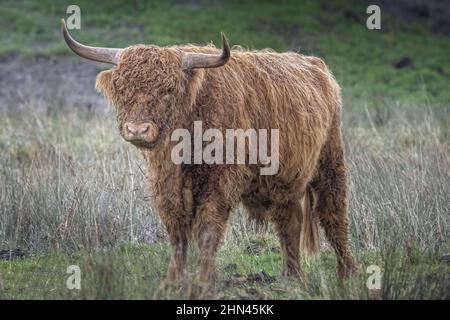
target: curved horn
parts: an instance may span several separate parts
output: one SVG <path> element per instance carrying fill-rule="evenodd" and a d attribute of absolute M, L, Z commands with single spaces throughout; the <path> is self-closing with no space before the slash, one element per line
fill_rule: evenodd
<path fill-rule="evenodd" d="M 214 68 L 219 67 L 225 65 L 228 61 L 230 57 L 230 48 L 227 40 L 224 34 L 225 33 L 221 33 L 222 47 L 222 52 L 220 55 L 200 53 L 188 52 L 183 54 L 182 63 L 182 69 L 187 70 L 199 68 Z"/>
<path fill-rule="evenodd" d="M 96 61 L 113 64 L 117 65 L 122 49 L 114 48 L 110 48 L 96 47 L 86 46 L 78 42 L 72 38 L 67 29 L 64 19 L 61 19 L 61 30 L 65 41 L 71 50 L 78 55 L 84 58 Z"/>

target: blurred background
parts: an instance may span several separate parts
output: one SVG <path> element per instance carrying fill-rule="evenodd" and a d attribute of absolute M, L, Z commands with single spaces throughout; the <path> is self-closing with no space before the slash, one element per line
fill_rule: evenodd
<path fill-rule="evenodd" d="M 138 43 L 164 45 L 191 43 L 203 45 L 211 41 L 219 45 L 221 30 L 226 33 L 232 45 L 238 45 L 250 49 L 272 48 L 278 51 L 295 51 L 324 58 L 341 84 L 347 99 L 359 98 L 370 106 L 383 107 L 387 99 L 397 99 L 410 104 L 423 103 L 441 105 L 450 101 L 448 86 L 450 74 L 450 5 L 444 0 L 418 0 L 376 1 L 381 10 L 381 30 L 368 30 L 366 26 L 368 15 L 365 9 L 374 1 L 348 0 L 320 1 L 309 0 L 253 1 L 186 0 L 152 1 L 135 0 L 126 2 L 113 0 L 102 4 L 83 0 L 74 2 L 57 0 L 27 1 L 2 0 L 2 9 L 0 13 L 0 26 L 2 34 L 0 41 L 1 109 L 20 100 L 65 94 L 66 103 L 95 108 L 101 103 L 93 90 L 94 77 L 103 66 L 81 60 L 73 55 L 62 40 L 59 28 L 60 18 L 69 18 L 65 8 L 74 3 L 81 8 L 81 30 L 72 30 L 74 37 L 89 44 L 101 46 L 124 47 Z"/>
<path fill-rule="evenodd" d="M 335 257 L 326 242 L 322 242 L 322 255 L 311 260 L 301 258 L 306 281 L 299 283 L 280 278 L 281 257 L 277 239 L 271 229 L 260 231 L 247 224 L 240 208 L 236 210 L 219 256 L 220 285 L 213 298 L 272 298 L 276 299 L 381 298 L 450 299 L 450 281 L 448 269 L 450 240 L 450 2 L 442 0 L 331 0 L 229 1 L 211 0 L 126 1 L 0 0 L 0 298 L 185 298 L 188 292 L 160 290 L 159 284 L 165 274 L 170 252 L 164 229 L 149 200 L 141 157 L 133 147 L 123 142 L 116 127 L 114 111 L 94 89 L 96 74 L 110 66 L 81 59 L 68 50 L 60 34 L 60 19 L 69 17 L 66 8 L 73 3 L 81 8 L 81 30 L 70 30 L 75 39 L 93 46 L 122 47 L 138 43 L 163 45 L 220 43 L 220 31 L 225 32 L 231 44 L 251 50 L 270 48 L 280 52 L 293 51 L 324 58 L 343 90 L 344 104 L 343 126 L 349 175 L 349 209 L 352 243 L 361 270 L 354 279 L 344 285 L 335 278 Z M 69 264 L 81 265 L 83 272 L 83 291 L 68 291 L 65 285 L 65 267 Z M 373 263 L 384 271 L 382 288 L 374 291 L 366 288 L 366 267 Z M 381 8 L 381 30 L 368 30 L 366 9 L 373 3 Z"/>

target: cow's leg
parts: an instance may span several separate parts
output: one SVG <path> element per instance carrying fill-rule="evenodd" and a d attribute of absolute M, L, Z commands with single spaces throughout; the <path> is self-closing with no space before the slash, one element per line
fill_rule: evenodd
<path fill-rule="evenodd" d="M 338 275 L 341 277 L 348 277 L 353 274 L 356 269 L 352 256 L 349 244 L 348 227 L 348 218 L 345 209 L 341 206 L 334 206 L 334 205 L 326 208 L 322 207 L 322 210 L 319 211 L 320 223 L 324 230 L 327 239 L 335 251 L 338 259 Z"/>
<path fill-rule="evenodd" d="M 181 282 L 184 278 L 185 274 L 186 262 L 186 255 L 188 244 L 188 236 L 189 226 L 185 225 L 182 220 L 175 220 L 171 222 L 166 224 L 166 227 L 168 232 L 172 250 L 170 261 L 167 274 L 167 280 L 172 283 L 177 283 Z"/>
<path fill-rule="evenodd" d="M 186 266 L 186 259 L 188 243 L 191 236 L 192 224 L 192 182 L 189 177 L 185 177 L 182 186 L 180 194 L 175 195 L 169 199 L 165 198 L 166 197 L 157 198 L 159 207 L 160 216 L 167 230 L 172 251 L 167 274 L 167 280 L 172 283 L 179 283 L 184 279 Z"/>
<path fill-rule="evenodd" d="M 219 199 L 212 200 L 212 199 L 198 206 L 193 228 L 193 234 L 197 241 L 199 253 L 198 279 L 200 283 L 207 283 L 214 282 L 217 276 L 216 272 L 215 261 L 216 255 L 219 245 L 222 240 L 226 230 L 229 213 L 230 208 L 224 205 L 225 202 Z"/>
<path fill-rule="evenodd" d="M 338 274 L 342 277 L 349 277 L 356 269 L 352 256 L 349 243 L 349 227 L 347 211 L 347 186 L 346 169 L 344 159 L 343 145 L 338 128 L 334 128 L 331 132 L 329 141 L 322 151 L 319 163 L 317 176 L 313 180 L 311 184 L 318 196 L 316 210 L 320 223 L 324 230 L 327 239 L 335 251 L 338 259 Z"/>
<path fill-rule="evenodd" d="M 274 223 L 281 245 L 283 256 L 283 275 L 290 276 L 300 277 L 301 273 L 299 263 L 299 249 L 301 226 L 301 222 L 300 218 L 301 214 L 300 202 L 295 202 L 291 204 L 277 207 L 272 219 Z"/>

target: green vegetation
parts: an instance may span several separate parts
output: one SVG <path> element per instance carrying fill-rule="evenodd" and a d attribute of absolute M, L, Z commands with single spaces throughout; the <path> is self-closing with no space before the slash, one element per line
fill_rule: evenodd
<path fill-rule="evenodd" d="M 257 254 L 245 247 L 237 248 L 225 247 L 219 252 L 219 279 L 214 289 L 200 296 L 195 290 L 195 282 L 188 283 L 184 289 L 165 284 L 164 277 L 170 254 L 168 246 L 159 244 L 147 245 L 123 243 L 110 250 L 80 251 L 70 254 L 63 251 L 54 251 L 22 260 L 0 261 L 3 289 L 0 293 L 0 298 L 27 299 L 159 299 L 213 298 L 222 299 L 449 299 L 450 277 L 448 271 L 448 267 L 439 262 L 439 255 L 416 251 L 387 258 L 375 251 L 359 252 L 357 256 L 361 269 L 359 273 L 350 280 L 340 281 L 335 276 L 335 255 L 327 250 L 316 258 L 301 261 L 305 277 L 301 282 L 279 276 L 281 269 L 281 255 L 275 239 L 266 236 L 259 246 L 253 245 L 253 250 L 258 249 Z M 368 265 L 379 265 L 382 272 L 384 284 L 381 290 L 367 290 L 366 281 L 371 274 L 365 272 Z M 70 265 L 78 265 L 81 271 L 81 288 L 69 290 L 65 284 L 71 274 L 66 271 Z M 189 276 L 193 277 L 192 269 Z"/>
<path fill-rule="evenodd" d="M 78 0 L 82 16 L 82 31 L 72 31 L 77 38 L 90 44 L 102 46 L 123 47 L 137 43 L 152 43 L 160 45 L 182 44 L 188 42 L 203 44 L 213 40 L 218 46 L 220 30 L 226 32 L 232 44 L 237 44 L 249 49 L 272 48 L 279 51 L 293 50 L 324 57 L 343 87 L 346 96 L 357 99 L 372 107 L 384 107 L 392 99 L 415 105 L 425 104 L 442 105 L 450 101 L 448 86 L 450 75 L 450 42 L 448 37 L 435 35 L 427 28 L 417 24 L 400 22 L 387 11 L 382 11 L 382 31 L 368 31 L 365 22 L 368 16 L 365 12 L 368 4 L 363 1 L 318 1 L 310 0 L 258 1 L 257 5 L 252 1 L 122 1 L 115 0 L 101 3 L 84 0 Z M 71 54 L 60 37 L 59 28 L 60 19 L 68 16 L 64 10 L 73 2 L 66 0 L 23 1 L 5 0 L 0 11 L 0 25 L 3 35 L 0 41 L 0 52 L 15 51 L 31 56 L 38 54 Z M 401 69 L 395 69 L 392 65 L 404 57 L 410 57 L 414 63 Z"/>
<path fill-rule="evenodd" d="M 189 42 L 203 44 L 212 40 L 218 45 L 220 31 L 224 31 L 232 43 L 249 49 L 272 48 L 278 51 L 295 50 L 325 58 L 343 89 L 345 110 L 343 124 L 349 173 L 349 210 L 352 245 L 359 267 L 357 275 L 350 280 L 339 281 L 335 272 L 336 258 L 323 238 L 321 254 L 313 258 L 302 257 L 303 282 L 281 277 L 281 256 L 277 240 L 272 229 L 260 231 L 245 222 L 245 216 L 239 207 L 233 214 L 225 240 L 218 257 L 219 280 L 216 288 L 205 297 L 219 298 L 306 299 L 450 299 L 449 265 L 441 261 L 442 255 L 450 251 L 450 133 L 449 112 L 450 42 L 448 37 L 437 35 L 424 25 L 402 22 L 386 11 L 382 11 L 382 31 L 368 31 L 365 25 L 367 4 L 362 1 L 257 1 L 174 1 L 108 1 L 101 4 L 85 0 L 77 0 L 82 12 L 82 31 L 72 31 L 76 38 L 93 45 L 121 47 L 136 43 L 180 44 Z M 33 97 L 17 101 L 17 107 L 0 112 L 0 250 L 19 247 L 26 252 L 25 257 L 15 260 L 0 260 L 0 298 L 69 298 L 73 299 L 154 298 L 187 298 L 198 297 L 189 283 L 188 290 L 166 286 L 163 282 L 170 254 L 166 233 L 149 200 L 142 160 L 137 150 L 122 141 L 116 127 L 114 111 L 110 109 L 97 112 L 75 108 L 55 89 L 55 95 L 38 101 L 41 107 L 35 108 Z M 31 60 L 39 56 L 59 55 L 76 59 L 62 41 L 59 31 L 59 19 L 68 15 L 64 12 L 71 1 L 23 1 L 4 0 L 0 13 L 0 60 L 19 55 Z M 67 277 L 66 268 L 73 264 L 81 267 L 82 290 L 68 290 L 65 284 Z M 378 265 L 382 271 L 382 289 L 368 291 L 366 270 L 369 265 Z M 194 277 L 196 250 L 191 248 L 189 263 L 189 276 Z M 394 68 L 392 64 L 407 56 L 414 62 L 400 69 Z"/>

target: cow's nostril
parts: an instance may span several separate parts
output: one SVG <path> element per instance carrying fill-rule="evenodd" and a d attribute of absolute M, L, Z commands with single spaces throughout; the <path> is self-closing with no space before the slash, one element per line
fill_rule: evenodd
<path fill-rule="evenodd" d="M 126 131 L 132 134 L 136 134 L 138 130 L 137 130 L 136 126 L 135 128 L 132 124 L 127 123 L 126 125 L 125 123 L 125 127 Z"/>
<path fill-rule="evenodd" d="M 148 132 L 149 128 L 149 125 L 147 125 L 143 126 L 142 128 L 140 128 L 139 132 L 140 134 L 144 134 Z"/>

